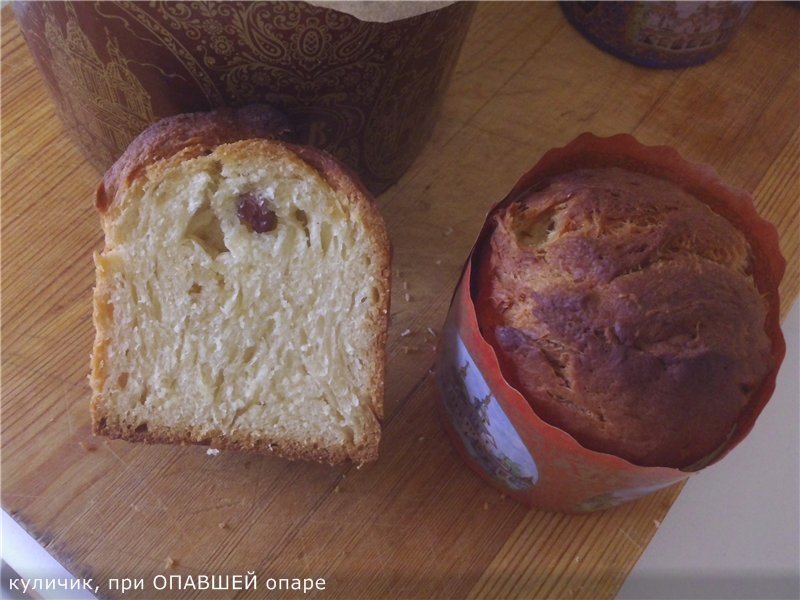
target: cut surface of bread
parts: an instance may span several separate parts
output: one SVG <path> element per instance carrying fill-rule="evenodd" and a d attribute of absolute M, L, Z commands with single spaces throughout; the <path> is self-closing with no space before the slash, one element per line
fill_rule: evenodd
<path fill-rule="evenodd" d="M 382 408 L 389 287 L 389 244 L 381 217 L 368 195 L 326 154 L 272 140 L 252 139 L 206 147 L 189 147 L 129 170 L 123 181 L 115 181 L 113 198 L 98 197 L 107 244 L 95 257 L 97 280 L 94 315 L 97 332 L 92 362 L 92 414 L 95 433 L 134 441 L 209 444 L 215 447 L 275 453 L 282 456 L 334 463 L 349 460 L 361 463 L 377 458 Z"/>

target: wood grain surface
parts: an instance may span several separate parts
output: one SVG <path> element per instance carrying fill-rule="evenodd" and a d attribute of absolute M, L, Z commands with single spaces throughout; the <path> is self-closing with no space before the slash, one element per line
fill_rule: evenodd
<path fill-rule="evenodd" d="M 270 577 L 326 578 L 326 590 L 313 595 L 335 598 L 613 598 L 680 491 L 679 485 L 618 509 L 577 517 L 527 510 L 486 486 L 458 460 L 436 418 L 432 329 L 438 333 L 463 264 L 487 211 L 548 148 L 564 145 L 584 130 L 603 135 L 629 131 L 644 143 L 675 145 L 688 159 L 711 164 L 728 183 L 754 191 L 759 212 L 778 226 L 789 268 L 781 290 L 785 313 L 798 295 L 800 167 L 800 12 L 787 3 L 759 3 L 727 52 L 703 67 L 659 72 L 635 67 L 601 52 L 573 30 L 553 3 L 488 3 L 479 5 L 432 141 L 407 174 L 378 200 L 394 244 L 394 293 L 388 357 L 386 415 L 380 461 L 363 468 L 325 466 L 226 453 L 212 458 L 200 447 L 151 447 L 93 438 L 89 427 L 87 374 L 93 334 L 91 319 L 92 253 L 103 240 L 91 199 L 99 177 L 67 138 L 8 7 L 2 10 L 2 506 L 77 576 L 93 577 L 103 597 L 121 597 L 106 585 L 110 578 L 144 578 L 145 589 L 124 597 L 158 597 L 151 583 L 157 574 L 256 574 L 261 582 Z M 186 590 L 160 594 L 164 597 L 265 597 L 266 591 L 204 593 Z"/>

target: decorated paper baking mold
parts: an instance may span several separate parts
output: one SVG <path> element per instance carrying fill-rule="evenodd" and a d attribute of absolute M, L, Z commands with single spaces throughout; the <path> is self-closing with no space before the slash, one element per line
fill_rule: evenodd
<path fill-rule="evenodd" d="M 480 465 L 483 471 L 511 490 L 527 490 L 538 482 L 538 472 L 535 461 L 511 422 L 499 404 L 492 391 L 463 341 L 455 324 L 447 321 L 441 339 L 443 358 L 442 367 L 437 374 L 441 388 L 446 391 L 443 397 L 443 406 L 448 418 L 470 458 Z"/>
<path fill-rule="evenodd" d="M 566 432 L 541 420 L 524 397 L 504 379 L 494 350 L 479 331 L 473 300 L 472 279 L 472 260 L 489 230 L 485 225 L 466 264 L 452 300 L 440 343 L 437 372 L 440 395 L 439 406 L 445 427 L 457 451 L 475 472 L 505 493 L 530 506 L 566 512 L 585 512 L 612 507 L 654 492 L 687 478 L 690 474 L 725 456 L 749 431 L 774 390 L 776 375 L 786 349 L 780 328 L 778 287 L 786 265 L 780 253 L 776 228 L 758 216 L 748 193 L 724 185 L 712 168 L 687 162 L 672 148 L 643 146 L 628 134 L 604 138 L 585 133 L 566 146 L 547 153 L 532 170 L 522 177 L 505 199 L 491 210 L 509 203 L 546 178 L 580 169 L 617 166 L 673 181 L 733 223 L 748 239 L 755 261 L 754 282 L 768 304 L 765 329 L 771 341 L 773 368 L 755 391 L 728 440 L 703 460 L 684 469 L 639 466 L 616 456 L 587 449 Z"/>
<path fill-rule="evenodd" d="M 106 170 L 138 134 L 153 122 L 175 114 L 266 103 L 285 113 L 292 123 L 295 142 L 326 150 L 356 171 L 372 193 L 380 193 L 396 181 L 415 159 L 432 132 L 443 97 L 475 9 L 474 3 L 426 2 L 359 2 L 311 4 L 287 1 L 202 3 L 109 1 L 108 2 L 14 2 L 12 8 L 38 68 L 53 97 L 68 131 L 96 167 Z"/>

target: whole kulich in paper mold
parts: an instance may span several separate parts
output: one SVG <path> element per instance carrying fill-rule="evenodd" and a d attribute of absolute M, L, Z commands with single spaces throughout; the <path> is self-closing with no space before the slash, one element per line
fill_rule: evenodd
<path fill-rule="evenodd" d="M 548 153 L 490 213 L 471 254 L 454 297 L 443 333 L 438 370 L 442 412 L 448 432 L 467 463 L 487 480 L 527 505 L 577 513 L 612 506 L 668 486 L 722 457 L 745 436 L 772 393 L 785 348 L 779 324 L 778 288 L 785 266 L 774 227 L 759 217 L 748 194 L 725 185 L 711 168 L 684 161 L 673 148 L 644 146 L 626 134 L 602 139 L 585 133 L 567 146 Z"/>

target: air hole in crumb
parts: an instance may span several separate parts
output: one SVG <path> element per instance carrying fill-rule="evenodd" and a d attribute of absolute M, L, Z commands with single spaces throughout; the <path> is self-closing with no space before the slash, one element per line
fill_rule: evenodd
<path fill-rule="evenodd" d="M 742 393 L 746 396 L 749 396 L 753 390 L 752 386 L 751 386 L 747 384 L 744 383 L 740 384 L 740 389 Z"/>
<path fill-rule="evenodd" d="M 253 358 L 255 354 L 256 349 L 255 346 L 249 346 L 244 350 L 243 357 L 243 361 L 246 362 L 250 362 Z"/>
<path fill-rule="evenodd" d="M 308 219 L 307 214 L 304 210 L 300 209 L 295 209 L 293 212 L 293 216 L 296 221 L 304 227 L 308 224 Z"/>
<path fill-rule="evenodd" d="M 162 308 L 159 296 L 155 291 L 155 286 L 153 281 L 149 280 L 146 285 L 147 295 L 149 299 L 150 303 L 151 318 L 156 321 L 161 320 Z"/>
<path fill-rule="evenodd" d="M 266 336 L 271 335 L 274 333 L 275 329 L 275 320 L 273 319 L 268 319 L 264 325 L 264 335 Z"/>
<path fill-rule="evenodd" d="M 300 209 L 295 209 L 293 212 L 293 217 L 302 228 L 306 238 L 306 245 L 310 248 L 310 234 L 308 226 L 308 217 L 306 212 Z"/>
<path fill-rule="evenodd" d="M 202 286 L 196 282 L 192 284 L 192 285 L 189 289 L 189 294 L 192 295 L 198 295 L 202 290 Z"/>
<path fill-rule="evenodd" d="M 197 241 L 203 249 L 211 258 L 216 258 L 219 254 L 230 251 L 225 244 L 224 235 L 219 220 L 208 202 L 206 202 L 199 208 L 191 218 L 187 226 L 185 237 Z"/>
<path fill-rule="evenodd" d="M 120 390 L 124 390 L 127 386 L 129 376 L 129 372 L 122 372 L 117 379 L 117 385 Z"/>
<path fill-rule="evenodd" d="M 371 289 L 371 297 L 372 301 L 377 303 L 379 301 L 380 297 L 380 293 L 378 289 L 379 288 L 374 287 L 372 288 Z"/>
<path fill-rule="evenodd" d="M 148 427 L 147 423 L 143 423 L 141 424 L 135 428 L 134 433 L 138 434 L 141 433 L 147 433 L 148 431 Z"/>
<path fill-rule="evenodd" d="M 320 229 L 320 242 L 323 253 L 327 253 L 330 246 L 332 237 L 331 228 L 329 223 L 322 223 Z"/>

